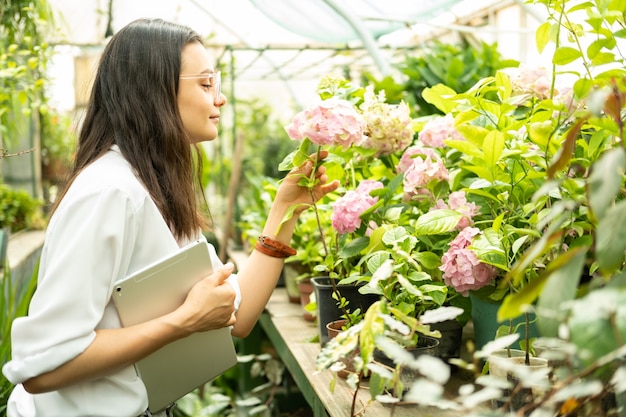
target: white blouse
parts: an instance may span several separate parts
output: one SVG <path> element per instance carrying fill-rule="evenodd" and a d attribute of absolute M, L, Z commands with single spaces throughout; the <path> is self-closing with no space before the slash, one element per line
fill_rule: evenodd
<path fill-rule="evenodd" d="M 2 370 L 7 379 L 16 385 L 7 404 L 7 417 L 124 417 L 132 417 L 143 413 L 147 406 L 147 394 L 143 384 L 132 365 L 104 378 L 81 383 L 56 391 L 33 395 L 26 392 L 20 383 L 30 378 L 54 369 L 80 354 L 94 340 L 96 329 L 121 327 L 111 296 L 116 282 L 133 272 L 176 251 L 189 242 L 177 242 L 150 196 L 115 145 L 108 153 L 88 166 L 76 179 L 49 222 L 41 257 L 37 288 L 30 305 L 28 316 L 16 319 L 12 328 L 12 359 L 3 366 Z M 239 305 L 242 296 L 234 274 L 229 279 L 237 294 L 235 305 Z M 213 247 L 210 247 L 214 265 L 222 265 Z"/>

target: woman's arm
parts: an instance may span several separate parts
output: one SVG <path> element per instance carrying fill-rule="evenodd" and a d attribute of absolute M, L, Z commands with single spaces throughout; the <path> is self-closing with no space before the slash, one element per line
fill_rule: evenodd
<path fill-rule="evenodd" d="M 337 189 L 340 183 L 336 180 L 329 183 L 323 166 L 317 167 L 316 174 L 319 183 L 314 187 L 312 195 L 307 188 L 298 185 L 298 181 L 303 175 L 310 176 L 314 165 L 313 161 L 309 161 L 302 166 L 290 172 L 280 186 L 262 233 L 284 244 L 290 244 L 299 213 L 328 193 Z M 267 303 L 276 285 L 284 264 L 284 260 L 266 255 L 254 250 L 243 267 L 237 274 L 242 297 L 242 301 L 236 314 L 237 319 L 232 332 L 234 336 L 241 337 L 247 336 L 254 326 Z M 292 217 L 281 225 L 285 216 L 294 205 L 301 206 Z M 323 151 L 319 154 L 322 159 L 327 156 L 327 152 Z"/>
<path fill-rule="evenodd" d="M 183 305 L 171 313 L 150 321 L 126 328 L 96 330 L 95 340 L 81 354 L 52 371 L 39 375 L 22 383 L 26 391 L 35 394 L 57 390 L 84 381 L 100 378 L 132 364 L 170 343 L 194 333 L 233 325 L 235 323 L 234 308 L 235 293 L 232 287 L 225 281 L 233 271 L 233 264 L 226 264 L 211 275 L 194 286 L 188 295 Z"/>

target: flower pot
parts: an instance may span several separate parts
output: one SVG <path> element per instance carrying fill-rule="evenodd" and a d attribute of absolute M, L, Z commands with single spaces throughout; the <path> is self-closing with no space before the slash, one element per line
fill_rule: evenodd
<path fill-rule="evenodd" d="M 509 326 L 509 321 L 497 322 L 497 312 L 501 305 L 501 302 L 492 302 L 479 297 L 470 292 L 470 297 L 472 304 L 471 313 L 476 349 L 479 350 L 487 343 L 495 339 L 498 328 L 504 325 Z M 520 336 L 517 342 L 511 345 L 512 348 L 521 349 L 520 341 L 525 339 L 525 317 L 523 315 L 513 320 L 513 328 L 517 328 L 516 333 Z M 536 316 L 532 313 L 529 317 L 531 318 L 529 336 L 531 338 L 538 337 L 538 332 L 537 327 L 534 322 Z"/>
<path fill-rule="evenodd" d="M 489 365 L 489 373 L 494 376 L 506 377 L 510 361 L 521 357 L 522 363 L 525 358 L 525 351 L 517 349 L 500 349 L 493 352 L 488 356 L 487 361 Z"/>
<path fill-rule="evenodd" d="M 309 279 L 305 279 L 307 280 L 302 280 L 297 283 L 298 290 L 300 294 L 300 301 L 303 311 L 303 315 L 304 319 L 311 322 L 315 320 L 315 316 L 311 312 L 306 309 L 307 306 L 310 302 L 311 295 L 314 291 L 313 285 Z"/>
<path fill-rule="evenodd" d="M 329 340 L 326 328 L 327 324 L 342 317 L 344 313 L 338 305 L 337 299 L 333 297 L 333 286 L 330 278 L 326 277 L 316 277 L 311 279 L 314 289 L 317 308 L 317 316 L 319 335 L 321 345 L 324 346 Z M 350 284 L 346 285 L 335 285 L 341 297 L 345 298 L 348 303 L 347 307 L 348 311 L 354 312 L 358 307 L 363 314 L 375 301 L 379 300 L 379 295 L 367 294 L 360 294 L 359 289 L 363 284 Z"/>
<path fill-rule="evenodd" d="M 439 343 L 439 339 L 421 334 L 418 338 L 417 345 L 407 349 L 415 359 L 422 355 L 428 355 L 435 356 Z M 408 391 L 410 384 L 420 377 L 420 373 L 416 370 L 408 366 L 403 366 L 400 370 L 400 379 L 404 387 L 404 392 Z M 374 360 L 390 368 L 396 368 L 396 363 L 383 352 L 377 349 L 374 349 Z"/>
<path fill-rule="evenodd" d="M 296 265 L 291 263 L 288 263 L 284 265 L 282 273 L 284 284 L 287 294 L 289 302 L 297 304 L 301 302 L 300 293 L 298 287 L 298 283 L 296 279 L 300 274 L 300 273 Z"/>
<path fill-rule="evenodd" d="M 512 410 L 518 410 L 533 400 L 534 396 L 542 395 L 550 388 L 549 373 L 549 365 L 547 359 L 535 357 L 530 357 L 528 366 L 525 362 L 525 352 L 520 350 L 510 349 L 509 352 L 511 356 L 507 356 L 507 349 L 502 349 L 492 353 L 488 358 L 489 366 L 489 373 L 494 376 L 504 378 L 512 384 L 512 388 L 503 390 L 503 400 L 509 398 Z M 531 377 L 538 380 L 530 386 L 516 387 L 522 382 L 515 369 L 520 367 L 525 367 L 534 372 L 538 372 L 538 377 Z M 495 400 L 492 405 L 496 408 L 500 408 L 505 403 L 501 400 Z"/>
<path fill-rule="evenodd" d="M 554 368 L 564 366 L 569 362 L 572 363 L 574 353 L 572 347 L 565 341 L 561 339 L 540 337 L 533 341 L 532 346 L 534 350 L 535 356 L 547 359 L 550 366 Z"/>
<path fill-rule="evenodd" d="M 339 333 L 343 331 L 343 327 L 348 323 L 347 319 L 341 319 L 330 322 L 326 325 L 327 333 L 329 339 L 336 337 Z"/>
<path fill-rule="evenodd" d="M 340 377 L 345 379 L 352 373 L 356 373 L 353 363 L 354 358 L 359 354 L 358 350 L 350 353 L 349 355 L 342 358 L 341 361 L 345 366 L 345 369 L 338 371 L 337 374 Z M 343 331 L 343 327 L 348 323 L 347 319 L 340 319 L 331 322 L 326 325 L 327 333 L 329 340 L 334 338 Z"/>
<path fill-rule="evenodd" d="M 441 338 L 438 339 L 439 342 L 437 348 L 435 349 L 434 356 L 438 357 L 447 362 L 450 358 L 460 358 L 463 333 L 463 325 L 458 322 L 456 319 L 431 324 L 430 326 L 431 330 L 438 330 L 441 334 Z"/>

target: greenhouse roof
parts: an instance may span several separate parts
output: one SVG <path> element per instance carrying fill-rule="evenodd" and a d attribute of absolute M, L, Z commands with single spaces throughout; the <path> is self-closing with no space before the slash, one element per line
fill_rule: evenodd
<path fill-rule="evenodd" d="M 423 49 L 432 39 L 443 39 L 445 35 L 461 33 L 470 38 L 478 31 L 485 33 L 506 30 L 521 32 L 524 28 L 492 28 L 487 17 L 496 10 L 518 4 L 522 7 L 523 0 L 230 0 L 173 0 L 165 1 L 143 0 L 126 1 L 116 0 L 50 0 L 50 4 L 62 13 L 64 24 L 55 42 L 77 46 L 84 50 L 90 48 L 101 49 L 109 36 L 131 21 L 143 17 L 158 17 L 188 25 L 207 38 L 207 44 L 214 53 L 218 64 L 232 80 L 237 80 L 238 91 L 254 91 L 260 81 L 273 81 L 285 84 L 316 80 L 333 71 L 349 72 L 354 75 L 370 72 L 377 76 L 393 74 L 393 65 L 404 60 L 409 50 Z M 293 90 L 298 90 L 298 86 L 287 86 Z"/>

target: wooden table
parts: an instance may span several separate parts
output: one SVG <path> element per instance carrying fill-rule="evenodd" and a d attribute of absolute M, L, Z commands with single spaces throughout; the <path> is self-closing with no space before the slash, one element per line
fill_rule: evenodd
<path fill-rule="evenodd" d="M 316 358 L 320 350 L 319 342 L 313 340 L 317 334 L 317 324 L 304 320 L 301 305 L 290 303 L 284 289 L 278 288 L 273 295 L 260 319 L 260 324 L 273 344 L 285 365 L 297 384 L 303 395 L 313 410 L 315 417 L 350 417 L 353 392 L 344 379 L 338 378 L 334 391 L 329 390 L 333 375 L 331 371 L 317 371 L 315 367 Z M 356 411 L 360 417 L 378 417 L 387 415 L 397 417 L 455 417 L 465 415 L 465 413 L 415 405 L 400 405 L 394 407 L 370 400 L 368 388 L 361 388 L 357 396 Z M 470 383 L 463 377 L 455 376 L 456 380 L 450 382 L 457 387 L 463 383 Z"/>

